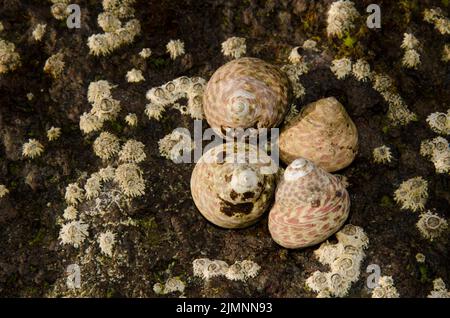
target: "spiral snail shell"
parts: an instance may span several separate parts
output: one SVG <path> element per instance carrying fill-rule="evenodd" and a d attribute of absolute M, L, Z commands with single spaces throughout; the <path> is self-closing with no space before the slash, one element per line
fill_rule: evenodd
<path fill-rule="evenodd" d="M 276 67 L 266 62 L 256 58 L 239 58 L 228 63 L 219 68 L 212 76 L 207 85 L 203 97 L 203 101 L 205 116 L 209 124 L 223 139 L 229 130 L 235 128 L 252 128 L 257 129 L 275 127 L 280 124 L 288 108 L 289 94 L 289 83 L 287 77 Z"/>
<path fill-rule="evenodd" d="M 227 143 L 215 147 L 206 152 L 200 159 L 194 168 L 191 179 L 191 190 L 194 201 L 201 214 L 209 221 L 223 228 L 241 228 L 249 226 L 256 222 L 269 206 L 275 189 L 275 174 L 277 168 L 271 158 L 265 153 L 253 145 L 241 143 Z"/>
<path fill-rule="evenodd" d="M 348 166 L 354 159 L 357 153 L 358 137 L 358 133 L 355 125 L 345 110 L 342 104 L 333 97 L 330 97 L 319 100 L 304 107 L 298 116 L 292 119 L 290 123 L 283 128 L 280 134 L 279 143 L 280 157 L 282 161 L 288 164 L 300 157 L 308 159 L 329 172 L 337 171 Z"/>
<path fill-rule="evenodd" d="M 287 168 L 277 188 L 275 196 L 275 202 L 269 214 L 269 232 L 276 243 L 287 248 L 301 248 L 314 245 L 323 241 L 336 232 L 343 224 L 348 217 L 350 206 L 350 199 L 344 185 L 339 177 L 335 176 L 316 166 L 309 160 L 301 158 L 292 162 Z"/>

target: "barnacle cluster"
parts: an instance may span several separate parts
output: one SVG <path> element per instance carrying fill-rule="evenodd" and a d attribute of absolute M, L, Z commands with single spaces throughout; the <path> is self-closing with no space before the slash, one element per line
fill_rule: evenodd
<path fill-rule="evenodd" d="M 72 221 L 63 225 L 60 231 L 59 237 L 62 244 L 69 244 L 74 246 L 74 247 L 78 248 L 88 235 L 88 230 L 89 226 L 81 221 Z"/>
<path fill-rule="evenodd" d="M 136 0 L 103 0 L 103 7 L 104 11 L 98 17 L 98 23 L 105 33 L 95 34 L 90 36 L 87 43 L 90 50 L 90 54 L 97 55 L 108 55 L 113 51 L 124 45 L 132 43 L 137 36 L 141 33 L 141 26 L 139 20 L 135 19 L 128 20 L 123 26 L 120 19 L 129 18 L 134 16 L 134 10 L 132 7 Z"/>
<path fill-rule="evenodd" d="M 225 261 L 217 260 L 211 260 L 207 258 L 202 258 L 200 259 L 195 259 L 193 262 L 193 270 L 194 276 L 199 277 L 203 279 L 208 280 L 213 277 L 221 276 L 225 276 L 227 279 L 237 281 L 246 281 L 247 279 L 256 277 L 259 273 L 260 267 L 258 264 L 250 260 L 236 261 L 233 265 L 228 265 Z"/>
<path fill-rule="evenodd" d="M 330 38 L 336 36 L 341 37 L 347 32 L 351 31 L 355 27 L 354 22 L 361 16 L 355 7 L 353 2 L 348 0 L 340 0 L 332 3 L 328 11 L 327 16 L 327 33 Z"/>
<path fill-rule="evenodd" d="M 16 48 L 14 44 L 14 43 L 4 40 L 0 38 L 0 74 L 6 73 L 14 70 L 21 65 L 20 57 L 19 53 L 16 52 Z"/>
<path fill-rule="evenodd" d="M 438 278 L 433 281 L 433 289 L 427 297 L 428 298 L 450 298 L 450 291 L 447 290 L 445 282 L 441 279 L 443 278 Z"/>
<path fill-rule="evenodd" d="M 383 276 L 379 278 L 378 282 L 378 286 L 373 289 L 372 294 L 372 298 L 399 298 L 399 294 L 395 286 L 394 285 L 394 281 L 391 276 Z"/>
<path fill-rule="evenodd" d="M 439 134 L 446 135 L 450 135 L 450 108 L 446 113 L 436 112 L 432 113 L 428 116 L 426 120 L 430 127 L 433 131 Z"/>
<path fill-rule="evenodd" d="M 305 88 L 299 80 L 300 76 L 307 74 L 309 70 L 308 64 L 304 61 L 302 57 L 298 52 L 299 47 L 295 47 L 292 51 L 289 57 L 290 64 L 282 65 L 281 69 L 287 76 L 291 85 L 293 93 L 296 98 L 302 98 L 305 94 Z M 297 53 L 292 53 L 295 51 Z"/>
<path fill-rule="evenodd" d="M 113 254 L 113 249 L 116 242 L 116 234 L 109 230 L 99 234 L 98 239 L 99 246 L 100 248 L 102 253 L 106 255 L 111 257 Z"/>
<path fill-rule="evenodd" d="M 387 163 L 391 162 L 392 158 L 392 156 L 391 149 L 385 145 L 381 145 L 383 146 L 378 147 L 373 150 L 373 158 L 375 163 Z"/>
<path fill-rule="evenodd" d="M 222 49 L 222 53 L 226 56 L 230 56 L 235 59 L 239 58 L 245 55 L 246 53 L 246 39 L 241 37 L 231 37 L 221 43 Z"/>
<path fill-rule="evenodd" d="M 9 191 L 6 187 L 5 185 L 1 184 L 0 185 L 0 198 L 4 197 L 5 196 L 9 193 Z"/>
<path fill-rule="evenodd" d="M 138 70 L 134 68 L 133 69 L 127 72 L 126 76 L 127 82 L 133 83 L 137 83 L 143 81 L 145 81 L 145 79 L 143 75 L 141 70 Z"/>
<path fill-rule="evenodd" d="M 167 135 L 158 141 L 160 155 L 167 159 L 171 160 L 176 163 L 181 161 L 184 155 L 191 152 L 195 145 L 192 140 L 190 135 L 182 131 L 174 130 L 173 132 Z"/>
<path fill-rule="evenodd" d="M 450 172 L 450 149 L 449 142 L 445 138 L 441 137 L 437 137 L 430 140 L 426 140 L 422 141 L 420 150 L 420 154 L 425 157 L 430 158 L 434 165 L 437 173 L 446 173 Z"/>
<path fill-rule="evenodd" d="M 58 78 L 62 73 L 64 69 L 65 65 L 64 58 L 64 54 L 60 52 L 49 57 L 46 61 L 44 67 L 44 72 L 48 73 L 54 78 Z"/>
<path fill-rule="evenodd" d="M 146 97 L 150 102 L 146 107 L 145 112 L 149 118 L 159 120 L 161 117 L 167 106 L 175 104 L 179 99 L 185 98 L 189 101 L 187 107 L 180 107 L 180 112 L 189 114 L 193 119 L 202 119 L 203 115 L 202 98 L 206 82 L 205 80 L 199 77 L 193 77 L 191 78 L 183 76 L 168 82 L 161 86 L 152 88 L 146 93 Z"/>
<path fill-rule="evenodd" d="M 61 128 L 52 126 L 51 128 L 47 130 L 47 137 L 49 141 L 53 141 L 58 139 L 60 137 L 61 133 Z"/>
<path fill-rule="evenodd" d="M 429 211 L 426 212 L 421 214 L 418 221 L 416 225 L 423 237 L 431 241 L 439 237 L 443 232 L 447 230 L 448 224 L 446 220 L 440 217 L 436 214 Z"/>
<path fill-rule="evenodd" d="M 79 121 L 80 128 L 84 133 L 88 133 L 99 130 L 103 127 L 103 122 L 110 120 L 115 120 L 120 112 L 121 108 L 120 102 L 112 97 L 111 89 L 114 87 L 107 80 L 100 80 L 95 82 L 91 82 L 88 88 L 88 100 L 92 105 L 92 109 L 88 112 L 83 113 L 80 117 L 80 123 Z"/>
<path fill-rule="evenodd" d="M 184 282 L 178 277 L 170 277 L 164 282 L 166 283 L 155 283 L 153 287 L 153 291 L 157 294 L 162 295 L 171 294 L 169 293 L 179 292 L 183 295 L 186 286 L 185 282 Z"/>
<path fill-rule="evenodd" d="M 423 13 L 424 17 L 424 21 L 425 21 L 434 25 L 435 29 L 439 31 L 441 34 L 446 35 L 450 34 L 450 19 L 444 15 L 444 11 L 440 8 L 433 8 L 431 9 L 425 9 Z"/>
<path fill-rule="evenodd" d="M 364 250 L 368 245 L 369 241 L 367 236 L 361 227 L 348 224 L 335 234 L 339 243 L 333 244 L 327 242 L 323 243 L 314 253 L 318 260 L 325 265 L 329 265 L 331 270 L 329 272 L 315 271 L 306 281 L 306 285 L 315 292 L 318 293 L 317 297 L 344 297 L 348 292 L 353 282 L 356 282 L 359 277 L 361 263 L 365 256 Z"/>
<path fill-rule="evenodd" d="M 404 181 L 394 193 L 394 198 L 397 203 L 401 204 L 401 209 L 409 209 L 413 211 L 422 210 L 424 209 L 428 198 L 428 182 L 424 179 L 419 176 Z"/>
<path fill-rule="evenodd" d="M 405 50 L 404 55 L 402 61 L 403 66 L 407 68 L 412 68 L 416 69 L 419 64 L 421 63 L 420 56 L 420 55 L 417 50 L 420 44 L 416 37 L 413 34 L 409 33 L 404 33 L 404 37 L 403 41 L 401 45 L 401 48 Z"/>
<path fill-rule="evenodd" d="M 371 78 L 371 68 L 369 63 L 364 59 L 359 59 L 354 63 L 348 58 L 345 57 L 343 58 L 333 60 L 329 69 L 333 72 L 337 79 L 343 79 L 347 77 L 347 76 L 351 74 L 359 81 L 365 82 Z"/>
<path fill-rule="evenodd" d="M 47 24 L 37 24 L 34 29 L 32 33 L 33 38 L 37 41 L 41 41 L 45 33 Z"/>
<path fill-rule="evenodd" d="M 178 40 L 170 40 L 166 46 L 166 49 L 168 53 L 169 53 L 172 60 L 175 60 L 176 58 L 185 54 L 185 47 L 184 42 L 180 41 L 182 40 L 176 39 Z"/>
<path fill-rule="evenodd" d="M 388 117 L 393 123 L 395 125 L 405 125 L 412 121 L 417 119 L 416 115 L 408 109 L 408 107 L 400 95 L 396 92 L 396 88 L 392 79 L 388 75 L 380 73 L 372 74 L 372 84 L 374 89 L 381 94 L 385 101 L 389 104 Z"/>
<path fill-rule="evenodd" d="M 32 159 L 36 158 L 34 157 L 39 157 L 43 152 L 44 151 L 44 147 L 38 140 L 34 139 L 29 139 L 29 141 L 24 144 L 22 148 L 22 154 L 24 157 L 28 157 Z"/>

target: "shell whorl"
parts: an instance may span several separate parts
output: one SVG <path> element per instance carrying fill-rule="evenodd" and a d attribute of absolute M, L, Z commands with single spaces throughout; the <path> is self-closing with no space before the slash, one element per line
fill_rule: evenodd
<path fill-rule="evenodd" d="M 309 161 L 303 158 L 300 158 L 295 160 L 289 165 L 284 174 L 284 179 L 287 181 L 294 181 L 298 179 L 307 175 L 313 171 L 314 167 L 314 165 Z"/>

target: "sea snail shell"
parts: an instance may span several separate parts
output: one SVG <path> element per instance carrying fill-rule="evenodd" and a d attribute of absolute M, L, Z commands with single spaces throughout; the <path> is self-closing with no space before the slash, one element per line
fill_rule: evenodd
<path fill-rule="evenodd" d="M 337 171 L 349 165 L 354 159 L 357 153 L 358 139 L 358 133 L 355 125 L 345 110 L 342 104 L 333 97 L 330 97 L 319 100 L 304 107 L 298 116 L 292 119 L 290 123 L 283 128 L 280 134 L 279 141 L 280 159 L 287 164 L 300 157 L 308 159 L 329 172 Z"/>
<path fill-rule="evenodd" d="M 266 62 L 256 58 L 241 58 L 232 61 L 222 66 L 213 74 L 206 87 L 203 97 L 203 101 L 205 116 L 209 124 L 223 139 L 229 129 L 236 128 L 252 128 L 257 129 L 275 127 L 281 123 L 288 108 L 289 96 L 289 83 L 287 77 L 276 67 Z"/>
<path fill-rule="evenodd" d="M 193 171 L 191 179 L 191 190 L 194 201 L 201 214 L 209 221 L 223 228 L 241 228 L 249 226 L 256 222 L 270 205 L 275 188 L 275 181 L 277 168 L 271 158 L 255 146 L 242 143 L 227 143 L 213 148 L 208 151 L 200 158 Z"/>
<path fill-rule="evenodd" d="M 343 224 L 348 217 L 350 206 L 349 195 L 339 177 L 335 176 L 316 166 L 309 160 L 301 158 L 292 162 L 287 168 L 282 179 L 278 185 L 275 196 L 275 202 L 269 214 L 269 231 L 274 241 L 285 248 L 302 248 L 320 243 L 336 232 Z"/>

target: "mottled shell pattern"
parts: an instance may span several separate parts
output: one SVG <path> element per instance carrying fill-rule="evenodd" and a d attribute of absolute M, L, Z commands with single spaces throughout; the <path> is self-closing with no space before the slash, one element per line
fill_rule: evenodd
<path fill-rule="evenodd" d="M 191 179 L 191 192 L 195 203 L 198 209 L 205 218 L 216 225 L 225 228 L 241 228 L 249 226 L 255 223 L 269 207 L 275 190 L 275 183 L 277 167 L 271 158 L 263 151 L 252 145 L 241 143 L 227 143 L 215 147 L 206 152 L 199 160 L 193 171 Z"/>
<path fill-rule="evenodd" d="M 276 67 L 262 60 L 255 58 L 241 58 L 232 61 L 222 66 L 213 74 L 206 87 L 203 97 L 203 101 L 205 116 L 209 124 L 223 139 L 230 128 L 254 128 L 254 129 L 275 127 L 281 123 L 288 108 L 289 98 L 289 83 L 287 77 Z"/>
<path fill-rule="evenodd" d="M 344 108 L 342 104 L 333 97 L 329 97 L 314 102 L 304 107 L 301 112 L 286 125 L 280 133 L 279 141 L 280 159 L 287 164 L 289 164 L 299 157 L 308 159 L 329 172 L 337 171 L 348 166 L 354 159 L 357 153 L 358 141 L 358 135 L 356 127 Z"/>
<path fill-rule="evenodd" d="M 325 240 L 339 229 L 348 217 L 350 206 L 350 199 L 347 191 L 339 176 L 330 174 L 303 157 L 292 162 L 287 168 L 277 188 L 275 196 L 275 202 L 269 214 L 269 231 L 274 241 L 285 248 L 303 248 L 317 244 Z"/>

